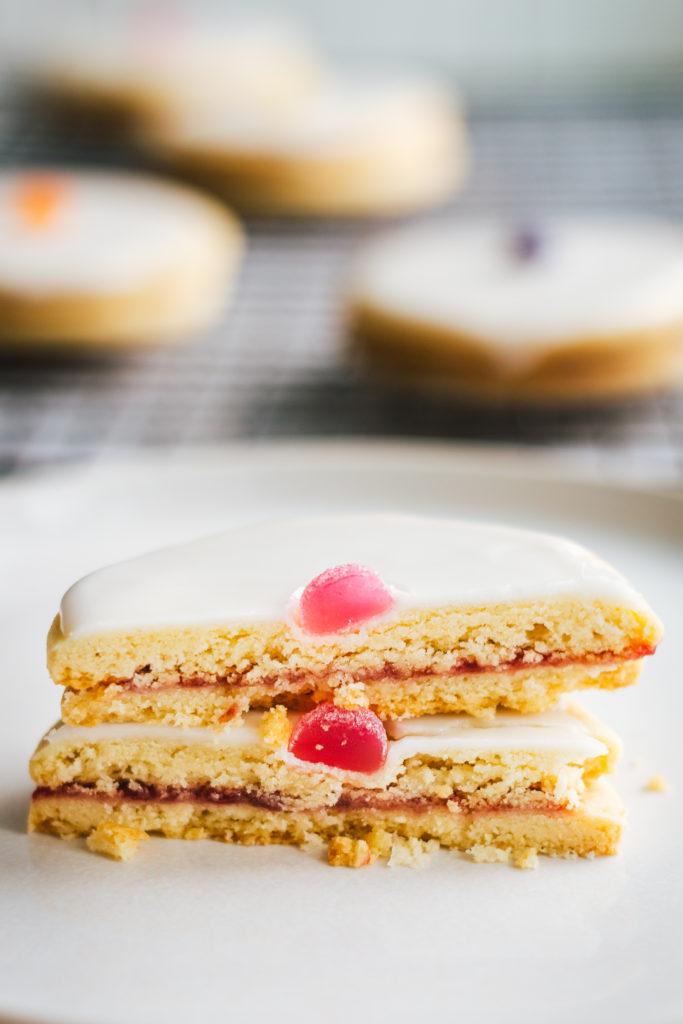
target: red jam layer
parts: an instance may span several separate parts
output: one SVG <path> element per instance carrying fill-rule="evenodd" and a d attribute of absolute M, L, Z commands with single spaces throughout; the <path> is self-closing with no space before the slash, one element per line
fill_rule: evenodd
<path fill-rule="evenodd" d="M 542 655 L 533 661 L 526 661 L 524 652 L 514 659 L 497 665 L 487 665 L 472 661 L 460 661 L 445 671 L 427 667 L 418 671 L 406 670 L 392 664 L 386 664 L 381 669 L 354 673 L 353 677 L 356 682 L 402 681 L 433 676 L 453 676 L 491 672 L 508 672 L 555 667 L 607 665 L 642 659 L 655 653 L 656 644 L 638 644 L 618 652 L 608 651 L 579 658 L 568 656 L 558 652 Z M 130 678 L 119 680 L 108 680 L 106 684 L 114 684 L 134 692 L 144 692 L 151 690 L 173 689 L 179 686 L 190 688 L 221 687 L 247 687 L 251 685 L 278 687 L 284 684 L 301 689 L 312 688 L 325 682 L 325 672 L 318 675 L 307 671 L 293 672 L 284 670 L 255 680 L 249 678 L 253 669 L 242 673 L 236 672 L 217 679 L 209 679 L 199 676 L 184 677 L 181 673 L 176 681 L 160 686 L 154 684 L 149 666 L 143 666 Z"/>
<path fill-rule="evenodd" d="M 104 803 L 123 802 L 165 804 L 190 803 L 208 806 L 245 805 L 266 810 L 291 812 L 301 808 L 298 800 L 275 793 L 271 794 L 239 788 L 231 789 L 206 786 L 186 787 L 147 784 L 131 780 L 118 780 L 115 791 L 106 793 L 96 788 L 95 784 L 73 783 L 55 787 L 37 787 L 32 796 L 33 801 L 50 798 L 93 799 Z M 525 807 L 501 802 L 470 808 L 468 797 L 457 792 L 446 798 L 426 797 L 407 799 L 389 790 L 383 793 L 367 790 L 344 792 L 334 804 L 323 806 L 319 809 L 335 811 L 374 810 L 425 812 L 457 804 L 463 812 L 481 814 L 506 812 L 525 813 L 559 813 L 567 809 L 550 800 Z M 317 808 L 303 808 L 310 811 Z"/>

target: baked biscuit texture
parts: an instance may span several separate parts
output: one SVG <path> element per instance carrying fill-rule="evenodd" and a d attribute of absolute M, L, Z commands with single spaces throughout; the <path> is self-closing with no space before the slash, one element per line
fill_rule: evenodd
<path fill-rule="evenodd" d="M 631 658 L 634 652 L 656 645 L 662 633 L 658 621 L 642 610 L 582 600 L 559 600 L 465 608 L 420 609 L 374 627 L 360 641 L 357 634 L 335 636 L 318 645 L 305 644 L 285 623 L 248 624 L 223 627 L 194 627 L 113 632 L 69 637 L 62 634 L 59 617 L 54 620 L 48 639 L 48 668 L 55 683 L 82 690 L 102 682 L 123 682 L 137 676 L 136 682 L 168 685 L 199 677 L 211 683 L 237 673 L 249 683 L 276 677 L 282 670 L 322 677 L 333 673 L 347 676 L 350 682 L 385 674 L 440 672 L 447 674 L 461 666 L 481 669 L 540 665 L 550 657 L 557 660 Z"/>
<path fill-rule="evenodd" d="M 527 713 L 543 711 L 553 706 L 563 694 L 584 688 L 615 689 L 633 684 L 640 674 L 643 660 L 637 659 L 615 666 L 591 665 L 543 666 L 494 672 L 459 673 L 454 675 L 418 675 L 399 680 L 391 676 L 354 684 L 338 683 L 335 677 L 322 681 L 302 673 L 297 679 L 268 684 L 216 683 L 209 685 L 152 686 L 138 690 L 116 683 L 100 684 L 85 690 L 66 690 L 62 698 L 62 719 L 69 724 L 91 726 L 101 723 L 144 722 L 178 726 L 208 726 L 217 729 L 237 720 L 251 708 L 268 708 L 279 702 L 290 709 L 304 711 L 323 700 L 331 699 L 342 706 L 348 706 L 347 690 L 353 685 L 357 706 L 369 707 L 381 718 L 411 717 L 448 712 L 461 712 L 489 718 L 498 707 Z"/>
<path fill-rule="evenodd" d="M 349 772 L 298 760 L 285 745 L 287 713 L 280 708 L 250 715 L 247 724 L 213 736 L 210 730 L 189 730 L 137 725 L 76 728 L 60 725 L 40 744 L 30 764 L 35 786 L 29 827 L 66 836 L 88 834 L 103 822 L 176 836 L 223 838 L 227 841 L 308 843 L 336 838 L 365 841 L 375 857 L 378 834 L 432 840 L 463 850 L 479 842 L 522 850 L 531 847 L 547 852 L 583 853 L 582 843 L 593 843 L 595 852 L 608 852 L 620 832 L 616 812 L 610 828 L 590 811 L 593 790 L 603 774 L 612 770 L 619 751 L 617 739 L 591 716 L 574 705 L 542 717 L 500 713 L 489 725 L 449 715 L 435 723 L 431 717 L 406 724 L 389 724 L 389 753 L 385 765 L 376 773 Z M 358 847 L 337 842 L 334 855 L 338 864 L 359 859 Z M 553 838 L 550 823 L 562 823 Z"/>
<path fill-rule="evenodd" d="M 240 794 L 263 794 L 307 806 L 336 803 L 347 791 L 342 775 L 309 764 L 305 771 L 282 755 L 287 745 L 274 746 L 262 736 L 273 736 L 268 713 L 251 713 L 247 725 L 231 728 L 223 742 L 206 729 L 196 736 L 181 729 L 149 729 L 144 726 L 97 729 L 58 727 L 39 746 L 31 761 L 31 776 L 38 787 L 49 788 L 68 786 L 95 787 L 99 795 L 119 796 L 134 785 L 179 789 L 224 790 Z M 571 705 L 571 723 L 578 722 L 601 746 L 598 753 L 578 761 L 568 761 L 563 750 L 543 752 L 520 750 L 480 755 L 460 739 L 456 754 L 411 755 L 397 767 L 382 788 L 403 800 L 426 798 L 450 799 L 454 792 L 470 803 L 502 802 L 518 804 L 551 799 L 561 803 L 577 803 L 586 780 L 613 770 L 620 746 L 612 733 L 576 705 Z M 378 784 L 355 777 L 354 796 Z M 505 721 L 515 726 L 520 719 L 513 714 Z"/>
<path fill-rule="evenodd" d="M 289 812 L 242 806 L 211 806 L 195 804 L 131 803 L 110 804 L 100 799 L 51 796 L 33 800 L 29 828 L 70 839 L 90 834 L 104 820 L 172 838 L 209 838 L 252 845 L 282 843 L 309 847 L 340 835 L 361 840 L 378 828 L 392 836 L 420 839 L 433 839 L 446 848 L 467 851 L 474 847 L 498 848 L 525 856 L 530 848 L 547 855 L 566 857 L 616 854 L 623 829 L 623 811 L 614 791 L 603 780 L 590 784 L 578 810 L 512 810 L 465 813 L 443 808 L 403 813 L 373 809 L 339 812 L 319 810 Z"/>
<path fill-rule="evenodd" d="M 105 819 L 89 834 L 86 840 L 87 847 L 94 852 L 109 856 L 117 860 L 126 861 L 132 860 L 138 851 L 140 843 L 149 838 L 145 832 L 110 820 Z"/>
<path fill-rule="evenodd" d="M 280 702 L 299 707 L 325 698 L 344 685 L 363 684 L 370 706 L 383 717 L 452 711 L 489 715 L 499 704 L 520 711 L 539 711 L 552 705 L 560 693 L 585 686 L 613 688 L 634 682 L 642 657 L 654 650 L 662 628 L 646 611 L 578 600 L 562 600 L 489 607 L 418 610 L 369 630 L 360 643 L 357 635 L 334 637 L 323 645 L 306 644 L 283 622 L 228 627 L 191 627 L 88 634 L 84 637 L 64 636 L 57 617 L 48 637 L 48 666 L 54 682 L 67 688 L 63 708 L 64 718 L 76 724 L 142 719 L 180 725 L 225 723 L 250 706 L 263 707 Z"/>

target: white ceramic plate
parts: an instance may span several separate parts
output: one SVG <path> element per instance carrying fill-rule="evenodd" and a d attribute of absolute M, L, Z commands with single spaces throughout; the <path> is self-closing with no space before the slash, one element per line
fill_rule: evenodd
<path fill-rule="evenodd" d="M 683 1020 L 683 820 L 681 815 L 683 706 L 681 609 L 683 506 L 676 498 L 547 477 L 547 466 L 459 452 L 445 446 L 317 444 L 234 448 L 182 458 L 152 454 L 128 462 L 55 472 L 8 483 L 0 491 L 4 544 L 0 554 L 3 700 L 0 752 L 0 1017 L 93 1024 L 196 1021 L 325 1021 L 606 1022 L 663 1024 Z M 634 689 L 585 699 L 625 740 L 625 755 L 616 781 L 629 807 L 631 826 L 620 857 L 589 861 L 542 861 L 537 872 L 470 863 L 463 855 L 439 853 L 422 872 L 376 866 L 362 871 L 333 870 L 318 856 L 277 848 L 246 848 L 153 839 L 129 865 L 89 854 L 82 844 L 23 834 L 30 787 L 25 766 L 38 737 L 57 715 L 58 697 L 44 670 L 44 635 L 62 591 L 76 576 L 109 560 L 239 522 L 287 513 L 385 509 L 481 518 L 558 531 L 586 543 L 625 572 L 643 590 L 668 627 L 668 637 Z M 664 773 L 673 788 L 669 795 L 645 792 L 644 783 L 653 773 Z"/>

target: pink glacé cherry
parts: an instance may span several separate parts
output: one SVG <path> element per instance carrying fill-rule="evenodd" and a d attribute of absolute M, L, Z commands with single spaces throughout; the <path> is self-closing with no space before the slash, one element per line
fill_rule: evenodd
<path fill-rule="evenodd" d="M 341 565 L 326 570 L 308 583 L 301 596 L 299 608 L 301 626 L 306 632 L 319 635 L 337 633 L 356 627 L 391 608 L 395 599 L 380 577 L 369 568 L 359 565 Z"/>
<path fill-rule="evenodd" d="M 386 732 L 380 719 L 369 709 L 350 710 L 338 707 L 330 702 L 325 702 L 303 715 L 293 730 L 288 747 L 289 751 L 300 760 L 319 763 L 345 770 L 368 773 L 375 772 L 383 766 L 387 758 L 388 744 Z"/>

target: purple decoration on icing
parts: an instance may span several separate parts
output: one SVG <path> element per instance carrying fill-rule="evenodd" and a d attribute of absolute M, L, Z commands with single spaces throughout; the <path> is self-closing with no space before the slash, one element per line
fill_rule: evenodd
<path fill-rule="evenodd" d="M 511 248 L 515 258 L 523 262 L 535 260 L 542 254 L 543 246 L 543 236 L 539 229 L 528 226 L 519 228 L 513 235 Z"/>

